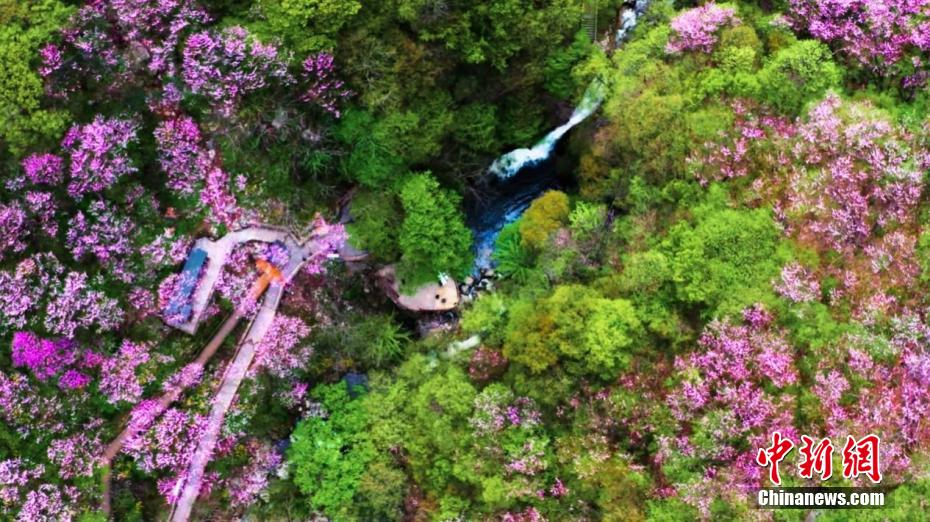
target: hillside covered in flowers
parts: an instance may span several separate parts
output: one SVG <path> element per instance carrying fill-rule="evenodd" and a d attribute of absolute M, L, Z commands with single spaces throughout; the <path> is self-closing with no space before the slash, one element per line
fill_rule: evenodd
<path fill-rule="evenodd" d="M 748 0 L 729 3 L 651 0 L 0 0 L 0 520 L 31 522 L 202 520 L 462 521 L 921 520 L 930 516 L 930 163 L 930 0 Z M 774 482 L 762 455 L 777 433 L 796 444 L 780 468 L 780 486 L 883 486 L 891 501 L 880 510 L 757 510 L 754 493 Z M 802 440 L 833 440 L 832 476 L 805 473 L 796 463 Z M 873 474 L 847 474 L 845 441 L 874 435 L 879 441 Z M 492 163 L 507 152 L 530 159 L 509 178 L 490 174 Z"/>

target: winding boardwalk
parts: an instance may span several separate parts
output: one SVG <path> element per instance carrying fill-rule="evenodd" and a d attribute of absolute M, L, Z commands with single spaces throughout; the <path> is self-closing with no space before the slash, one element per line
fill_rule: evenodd
<path fill-rule="evenodd" d="M 267 265 L 262 276 L 253 283 L 249 293 L 252 303 L 265 296 L 261 305 L 240 342 L 234 359 L 226 369 L 213 404 L 207 426 L 194 453 L 181 496 L 172 511 L 171 520 L 188 520 L 199 492 L 204 470 L 211 457 L 226 414 L 254 357 L 256 349 L 272 324 L 286 285 L 309 260 L 327 253 L 316 239 L 322 240 L 326 232 L 311 231 L 307 240 L 299 241 L 288 231 L 271 227 L 252 227 L 229 233 L 219 240 L 199 239 L 194 246 L 208 252 L 207 269 L 192 299 L 192 315 L 189 321 L 176 327 L 188 333 L 194 333 L 199 325 L 229 253 L 239 244 L 252 241 L 285 243 L 290 254 L 288 265 L 280 272 Z M 154 418 L 147 425 L 140 427 L 129 423 L 107 446 L 99 462 L 104 467 L 101 508 L 108 517 L 111 510 L 110 488 L 110 464 L 131 437 L 150 426 Z M 248 311 L 243 307 L 237 307 L 192 363 L 204 368 Z M 159 414 L 180 398 L 186 388 L 178 386 L 172 388 L 156 399 Z"/>
<path fill-rule="evenodd" d="M 266 226 L 260 227 L 250 227 L 232 232 L 215 241 L 205 238 L 199 239 L 193 247 L 206 251 L 208 258 L 206 270 L 198 285 L 192 298 L 192 311 L 191 316 L 187 322 L 176 326 L 190 335 L 195 333 L 201 321 L 203 314 L 211 299 L 218 279 L 221 274 L 227 257 L 237 245 L 252 241 L 271 243 L 278 241 L 285 242 L 293 242 L 293 237 L 287 230 Z"/>
<path fill-rule="evenodd" d="M 121 450 L 128 439 L 137 434 L 140 428 L 129 422 L 114 440 L 108 444 L 100 461 L 106 470 L 102 479 L 103 485 L 101 508 L 104 513 L 109 515 L 111 507 L 110 498 L 110 472 L 109 467 L 112 461 Z M 228 335 L 235 329 L 239 322 L 248 313 L 242 308 L 238 308 L 233 311 L 210 341 L 202 350 L 193 363 L 198 365 L 203 369 L 216 352 Z M 161 413 L 179 399 L 186 388 L 178 386 L 168 390 L 157 399 L 158 409 Z M 270 278 L 267 274 L 256 280 L 250 291 L 251 299 L 258 300 L 270 282 Z"/>
<path fill-rule="evenodd" d="M 287 246 L 291 256 L 280 277 L 272 282 L 260 308 L 243 338 L 233 360 L 226 369 L 213 401 L 206 427 L 191 458 L 189 468 L 182 485 L 179 480 L 180 495 L 172 510 L 170 517 L 171 522 L 187 522 L 200 492 L 206 467 L 212 458 L 226 415 L 234 400 L 240 386 L 253 361 L 257 349 L 273 322 L 286 285 L 296 275 L 306 262 L 314 257 L 325 253 L 312 239 L 304 246 L 288 239 Z"/>

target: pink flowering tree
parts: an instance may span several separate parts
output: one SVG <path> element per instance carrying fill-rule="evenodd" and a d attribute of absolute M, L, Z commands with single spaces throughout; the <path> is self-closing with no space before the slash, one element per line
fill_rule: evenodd
<path fill-rule="evenodd" d="M 76 260 L 82 260 L 92 257 L 102 266 L 110 270 L 119 278 L 128 281 L 133 277 L 126 265 L 126 259 L 135 251 L 131 241 L 135 227 L 129 219 L 117 213 L 111 204 L 102 200 L 91 202 L 86 211 L 79 210 L 69 221 L 66 236 L 66 245 Z"/>
<path fill-rule="evenodd" d="M 0 260 L 25 252 L 29 245 L 29 241 L 35 231 L 40 231 L 45 237 L 54 238 L 57 234 L 59 225 L 57 220 L 58 205 L 53 195 L 47 192 L 27 191 L 22 201 L 14 200 L 7 204 L 0 203 L 0 229 L 4 230 L 0 238 Z"/>
<path fill-rule="evenodd" d="M 294 79 L 287 69 L 286 58 L 279 56 L 279 51 L 275 46 L 262 43 L 253 37 L 243 27 L 231 27 L 219 32 L 205 31 L 194 34 L 187 39 L 183 52 L 182 73 L 186 86 L 194 93 L 204 96 L 220 115 L 227 118 L 233 116 L 239 100 L 245 95 L 263 88 L 274 82 L 291 83 Z"/>
<path fill-rule="evenodd" d="M 328 53 L 319 53 L 309 56 L 303 63 L 303 80 L 308 84 L 300 98 L 304 102 L 314 103 L 325 111 L 337 118 L 341 116 L 339 105 L 342 100 L 351 95 L 351 91 L 344 87 L 344 82 L 335 76 L 334 57 Z"/>
<path fill-rule="evenodd" d="M 78 330 L 101 332 L 113 330 L 122 323 L 123 313 L 116 300 L 109 297 L 99 289 L 103 285 L 99 277 L 91 278 L 85 273 L 66 270 L 51 253 L 34 255 L 20 262 L 13 270 L 0 272 L 0 325 L 0 329 L 22 328 L 29 326 L 33 331 L 43 330 L 60 337 L 73 338 Z"/>
<path fill-rule="evenodd" d="M 173 54 L 185 34 L 211 20 L 205 11 L 195 3 L 182 0 L 101 0 L 86 3 L 72 18 L 68 26 L 61 31 L 61 43 L 51 43 L 41 50 L 42 64 L 38 71 L 46 80 L 50 93 L 55 96 L 65 97 L 77 91 L 85 83 L 100 86 L 107 92 L 133 85 L 145 76 L 143 70 L 155 76 L 168 76 L 177 74 L 177 64 Z"/>
<path fill-rule="evenodd" d="M 0 461 L 0 513 L 11 517 L 16 514 L 15 507 L 21 504 L 31 484 L 44 474 L 44 468 L 41 464 L 33 466 L 18 457 Z"/>
<path fill-rule="evenodd" d="M 892 0 L 877 2 L 858 0 L 839 2 L 828 0 L 790 0 L 789 5 L 789 14 L 792 24 L 798 29 L 808 32 L 817 39 L 833 45 L 856 62 L 880 74 L 906 73 L 910 75 L 906 83 L 916 86 L 924 83 L 927 78 L 926 54 L 930 49 L 930 0 Z"/>
<path fill-rule="evenodd" d="M 80 497 L 79 491 L 74 486 L 61 486 L 41 482 L 46 468 L 41 464 L 33 465 L 19 458 L 0 461 L 0 512 L 6 519 L 22 521 L 38 521 L 53 520 L 63 522 L 69 522 L 77 517 L 76 504 Z"/>
<path fill-rule="evenodd" d="M 798 303 L 814 301 L 819 300 L 821 296 L 820 285 L 813 273 L 795 261 L 784 266 L 782 270 L 780 280 L 775 283 L 774 287 L 777 293 L 793 302 Z"/>
<path fill-rule="evenodd" d="M 56 238 L 59 228 L 59 224 L 58 220 L 60 215 L 59 204 L 56 198 L 52 193 L 40 191 L 29 191 L 25 193 L 24 202 L 30 216 L 34 228 L 43 234 L 46 238 Z"/>
<path fill-rule="evenodd" d="M 143 385 L 151 379 L 151 375 L 145 375 L 140 370 L 150 359 L 149 349 L 147 345 L 124 340 L 117 353 L 103 361 L 100 370 L 100 377 L 99 390 L 111 404 L 117 404 L 122 402 L 134 404 L 141 399 L 143 392 Z"/>
<path fill-rule="evenodd" d="M 9 430 L 18 434 L 24 438 L 31 437 L 35 440 L 42 440 L 51 435 L 59 434 L 65 431 L 66 426 L 62 420 L 65 410 L 65 404 L 58 398 L 51 398 L 44 396 L 35 381 L 23 374 L 14 372 L 7 373 L 0 371 L 0 417 L 6 425 Z M 80 404 L 79 398 L 75 403 Z"/>
<path fill-rule="evenodd" d="M 103 422 L 99 420 L 91 426 L 85 426 L 83 430 L 70 436 L 52 441 L 49 445 L 47 452 L 49 460 L 58 467 L 60 478 L 67 480 L 77 477 L 88 477 L 93 476 L 96 460 L 102 449 L 101 439 L 94 429 Z"/>
<path fill-rule="evenodd" d="M 59 374 L 68 366 L 74 363 L 76 359 L 76 354 L 74 342 L 66 339 L 53 340 L 40 338 L 30 332 L 22 332 L 14 333 L 11 350 L 11 358 L 14 367 L 21 367 L 29 369 L 35 378 L 42 381 Z"/>
<path fill-rule="evenodd" d="M 914 314 L 904 314 L 890 321 L 887 328 L 870 327 L 843 337 L 825 353 L 818 363 L 811 392 L 815 396 L 825 434 L 844 441 L 846 434 L 877 434 L 881 439 L 881 454 L 882 470 L 888 480 L 895 482 L 911 479 L 915 468 L 910 464 L 913 454 L 924 454 L 930 439 L 930 429 L 924 420 L 930 403 L 930 329 L 923 319 Z"/>
<path fill-rule="evenodd" d="M 52 333 L 66 337 L 73 337 L 78 329 L 88 329 L 100 332 L 112 330 L 122 323 L 123 313 L 116 300 L 107 297 L 105 293 L 95 287 L 102 286 L 99 280 L 92 283 L 86 273 L 72 272 L 65 275 L 59 286 L 51 292 L 45 309 L 43 322 L 45 329 Z"/>
<path fill-rule="evenodd" d="M 760 307 L 745 309 L 742 325 L 716 320 L 706 327 L 699 340 L 697 351 L 676 358 L 677 383 L 666 400 L 681 429 L 673 438 L 663 438 L 658 458 L 667 473 L 683 483 L 682 492 L 684 498 L 704 510 L 714 495 L 742 494 L 762 483 L 762 468 L 755 463 L 756 449 L 766 446 L 771 433 L 778 430 L 784 436 L 797 440 L 798 433 L 794 426 L 792 386 L 799 381 L 794 352 L 786 338 L 786 334 L 774 325 L 772 316 Z"/>
<path fill-rule="evenodd" d="M 302 341 L 310 334 L 310 328 L 302 319 L 279 314 L 275 318 L 270 329 L 256 349 L 255 358 L 251 371 L 264 371 L 277 378 L 286 378 L 306 366 L 313 352 L 311 347 Z"/>
<path fill-rule="evenodd" d="M 785 202 L 779 206 L 794 230 L 827 244 L 840 251 L 851 246 L 861 245 L 882 230 L 892 230 L 897 225 L 905 224 L 915 217 L 914 212 L 922 191 L 922 167 L 930 158 L 925 151 L 914 150 L 911 144 L 912 136 L 898 128 L 868 105 L 843 103 L 837 95 L 828 95 L 824 101 L 812 109 L 806 122 L 799 126 L 797 139 L 792 150 L 794 161 L 785 181 Z"/>
<path fill-rule="evenodd" d="M 670 54 L 677 54 L 687 51 L 696 51 L 706 53 L 712 52 L 717 40 L 717 33 L 723 27 L 735 25 L 740 23 L 734 8 L 721 6 L 711 2 L 702 6 L 684 11 L 672 20 L 670 24 L 672 32 L 665 50 Z"/>
<path fill-rule="evenodd" d="M 134 434 L 128 439 L 123 447 L 123 451 L 133 459 L 140 470 L 161 477 L 158 481 L 158 489 L 169 503 L 174 501 L 179 493 L 179 480 L 186 473 L 193 452 L 205 423 L 205 417 L 169 407 L 149 428 Z"/>
<path fill-rule="evenodd" d="M 64 171 L 64 163 L 61 157 L 53 154 L 45 153 L 30 155 L 22 161 L 22 166 L 27 180 L 34 185 L 43 185 L 56 186 L 63 181 Z"/>
<path fill-rule="evenodd" d="M 203 138 L 199 127 L 191 117 L 181 116 L 161 121 L 155 131 L 154 135 L 158 149 L 158 162 L 168 178 L 167 186 L 174 191 L 183 194 L 191 194 L 195 192 L 195 188 L 201 185 L 212 162 L 207 152 L 202 145 Z"/>
<path fill-rule="evenodd" d="M 715 181 L 742 178 L 764 172 L 774 164 L 784 164 L 790 160 L 787 144 L 797 133 L 796 122 L 778 116 L 774 116 L 743 100 L 737 100 L 731 105 L 734 115 L 734 122 L 731 128 L 721 132 L 718 139 L 705 143 L 703 148 L 694 152 L 688 159 L 689 168 L 703 186 Z"/>
<path fill-rule="evenodd" d="M 66 133 L 61 145 L 70 157 L 68 193 L 73 197 L 79 199 L 88 193 L 99 192 L 111 187 L 122 177 L 137 171 L 128 155 L 128 148 L 136 139 L 138 124 L 131 120 L 102 117 L 98 115 L 92 122 L 85 125 L 75 125 Z"/>
<path fill-rule="evenodd" d="M 26 240 L 29 235 L 26 228 L 27 222 L 27 217 L 23 207 L 16 202 L 5 205 L 0 203 L 0 227 L 2 227 L 3 233 L 0 237 L 0 261 L 7 255 L 19 253 L 25 250 L 27 246 Z"/>
<path fill-rule="evenodd" d="M 923 176 L 930 164 L 930 154 L 923 143 L 925 137 L 893 122 L 887 115 L 865 102 L 848 102 L 831 93 L 795 122 L 763 115 L 739 103 L 734 128 L 693 156 L 690 164 L 701 182 L 730 179 L 747 186 L 752 197 L 773 207 L 787 234 L 802 245 L 819 252 L 833 251 L 815 273 L 787 266 L 777 290 L 792 301 L 810 301 L 815 282 L 829 276 L 840 282 L 828 294 L 832 300 L 849 299 L 862 316 L 872 310 L 893 310 L 906 303 L 900 300 L 901 293 L 907 296 L 920 270 L 915 260 L 917 211 L 923 192 Z"/>
<path fill-rule="evenodd" d="M 525 501 L 540 497 L 539 493 L 545 496 L 548 485 L 548 470 L 552 464 L 552 457 L 549 438 L 541 428 L 541 414 L 532 399 L 517 396 L 502 384 L 490 384 L 475 397 L 473 412 L 469 421 L 475 442 L 476 458 L 483 462 L 482 471 L 491 481 L 495 477 L 503 478 L 507 484 L 505 488 L 507 499 L 514 501 Z"/>

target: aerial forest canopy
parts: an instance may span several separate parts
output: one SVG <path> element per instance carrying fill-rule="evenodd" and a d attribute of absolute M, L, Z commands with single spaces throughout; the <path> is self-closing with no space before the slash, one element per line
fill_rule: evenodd
<path fill-rule="evenodd" d="M 930 466 L 930 155 L 930 0 L 746 0 L 725 3 L 661 0 L 0 0 L 0 520 L 64 522 L 178 520 L 486 521 L 911 520 L 927 518 Z M 796 445 L 781 465 L 780 486 L 876 486 L 874 476 L 846 473 L 846 437 L 877 436 L 880 478 L 890 501 L 884 510 L 758 510 L 754 493 L 775 483 L 761 457 L 776 432 Z M 801 437 L 833 440 L 832 478 L 799 472 Z"/>

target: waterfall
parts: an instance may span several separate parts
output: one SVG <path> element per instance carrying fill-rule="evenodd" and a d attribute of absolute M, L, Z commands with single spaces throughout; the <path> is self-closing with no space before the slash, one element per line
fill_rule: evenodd
<path fill-rule="evenodd" d="M 517 220 L 535 198 L 556 185 L 553 174 L 547 171 L 545 164 L 552 154 L 558 141 L 571 129 L 593 114 L 601 104 L 606 94 L 606 86 L 596 78 L 588 87 L 581 101 L 572 114 L 568 122 L 549 133 L 533 147 L 514 150 L 495 160 L 487 171 L 498 179 L 496 190 L 486 200 L 472 206 L 469 215 L 470 226 L 474 234 L 474 248 L 476 256 L 474 268 L 475 273 L 493 266 L 492 255 L 497 238 L 504 226 Z M 619 27 L 614 35 L 616 46 L 620 47 L 630 36 L 632 31 L 648 9 L 651 0 L 633 0 L 620 13 Z M 536 166 L 543 167 L 539 169 L 530 168 Z"/>
<path fill-rule="evenodd" d="M 600 105 L 604 98 L 605 90 L 603 83 L 595 79 L 586 90 L 582 99 L 567 122 L 549 133 L 533 147 L 513 150 L 494 161 L 488 171 L 502 180 L 509 178 L 525 167 L 535 165 L 549 158 L 559 140 L 571 129 L 593 114 Z"/>

